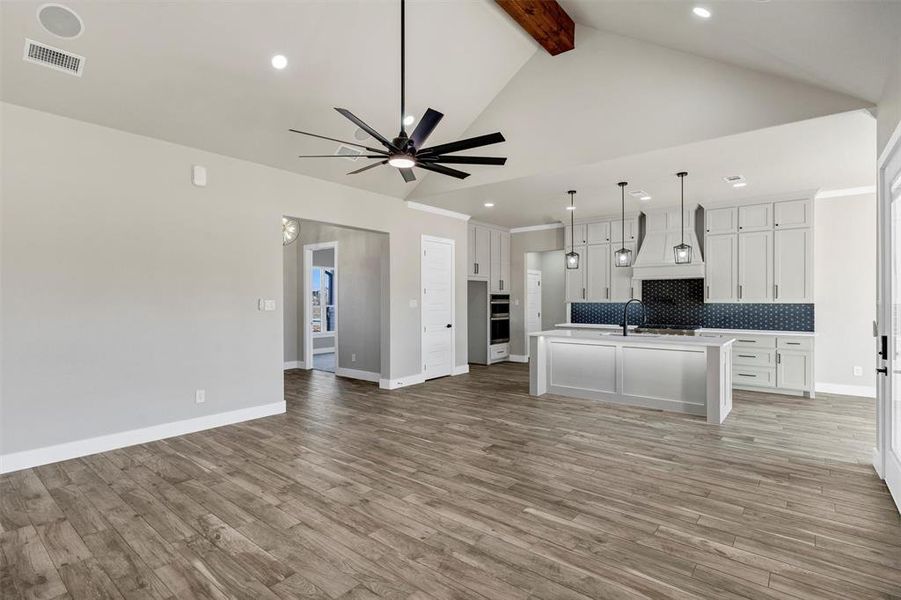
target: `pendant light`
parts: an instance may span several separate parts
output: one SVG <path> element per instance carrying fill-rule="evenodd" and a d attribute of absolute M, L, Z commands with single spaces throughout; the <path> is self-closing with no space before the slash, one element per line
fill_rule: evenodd
<path fill-rule="evenodd" d="M 575 252 L 574 245 L 574 198 L 575 190 L 571 190 L 567 192 L 569 193 L 571 202 L 570 206 L 571 220 L 571 251 L 565 255 L 565 265 L 567 269 L 578 269 L 580 258 L 579 254 Z"/>
<path fill-rule="evenodd" d="M 685 244 L 684 237 L 684 178 L 688 173 L 683 171 L 676 174 L 680 178 L 681 192 L 681 243 L 674 247 L 674 256 L 676 264 L 689 264 L 692 260 L 692 249 L 690 245 Z"/>
<path fill-rule="evenodd" d="M 629 184 L 623 181 L 616 184 L 621 187 L 622 209 L 621 217 L 622 219 L 621 223 L 622 227 L 621 234 L 621 240 L 622 246 L 619 250 L 615 251 L 614 258 L 614 263 L 616 267 L 630 267 L 632 263 L 632 250 L 625 248 L 625 237 L 624 233 L 625 225 L 624 198 L 624 188 Z"/>

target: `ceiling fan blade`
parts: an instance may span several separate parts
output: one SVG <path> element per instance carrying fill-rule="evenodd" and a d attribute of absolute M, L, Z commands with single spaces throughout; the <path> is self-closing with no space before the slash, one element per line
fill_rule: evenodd
<path fill-rule="evenodd" d="M 426 170 L 454 177 L 460 179 L 466 179 L 471 174 L 432 163 L 418 163 L 416 167 Z"/>
<path fill-rule="evenodd" d="M 418 154 L 440 155 L 479 147 L 503 142 L 506 140 L 501 133 L 497 132 L 496 133 L 479 136 L 419 150 Z"/>
<path fill-rule="evenodd" d="M 373 148 L 356 143 L 342 140 L 308 132 L 292 129 L 288 130 L 292 132 L 317 138 L 335 142 L 364 149 L 368 151 L 378 153 L 384 155 L 388 155 L 384 150 Z"/>
<path fill-rule="evenodd" d="M 424 144 L 426 140 L 444 116 L 443 114 L 429 107 L 420 120 L 410 137 L 413 142 L 415 147 L 417 148 Z"/>
<path fill-rule="evenodd" d="M 489 157 L 467 156 L 446 156 L 442 155 L 434 158 L 430 158 L 426 157 L 421 159 L 430 163 L 459 164 L 486 165 L 495 165 L 500 166 L 504 165 L 507 159 L 504 157 Z"/>
<path fill-rule="evenodd" d="M 372 168 L 386 164 L 388 160 L 384 160 L 377 162 L 347 173 L 348 175 L 357 174 Z"/>
<path fill-rule="evenodd" d="M 417 179 L 414 174 L 412 168 L 402 168 L 398 170 L 403 177 L 405 182 L 409 183 Z"/>
<path fill-rule="evenodd" d="M 299 158 L 356 158 L 385 158 L 386 155 L 381 154 L 375 155 L 357 155 L 353 156 L 347 155 L 348 156 L 343 155 L 331 154 L 329 155 L 298 155 Z"/>
<path fill-rule="evenodd" d="M 388 140 L 378 132 L 360 119 L 348 110 L 343 108 L 335 108 L 335 110 L 351 121 L 385 146 L 391 150 L 398 151 L 399 149 L 397 148 Z"/>

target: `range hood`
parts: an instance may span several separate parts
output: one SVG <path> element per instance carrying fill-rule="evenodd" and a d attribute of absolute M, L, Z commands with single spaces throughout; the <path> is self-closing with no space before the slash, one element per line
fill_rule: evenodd
<path fill-rule="evenodd" d="M 645 235 L 637 256 L 633 264 L 633 279 L 642 280 L 677 279 L 696 279 L 705 277 L 705 267 L 698 238 L 695 229 L 695 217 L 697 206 L 686 206 L 684 218 L 684 242 L 692 247 L 692 263 L 676 264 L 673 247 L 681 243 L 682 235 L 682 224 L 679 207 L 663 209 L 645 209 Z"/>

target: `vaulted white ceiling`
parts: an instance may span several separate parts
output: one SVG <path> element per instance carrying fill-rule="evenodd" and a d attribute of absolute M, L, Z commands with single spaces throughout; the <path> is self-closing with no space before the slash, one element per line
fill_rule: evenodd
<path fill-rule="evenodd" d="M 289 126 L 354 141 L 355 127 L 331 108 L 346 107 L 387 135 L 398 129 L 399 41 L 398 2 L 365 0 L 258 2 L 65 2 L 85 20 L 85 34 L 74 40 L 56 39 L 41 28 L 34 15 L 43 1 L 0 2 L 2 41 L 0 63 L 0 99 L 10 102 L 383 193 L 460 210 L 479 207 L 485 196 L 508 197 L 521 191 L 556 190 L 560 174 L 614 170 L 619 160 L 871 106 L 883 79 L 881 68 L 901 26 L 893 2 L 715 2 L 713 18 L 702 23 L 690 16 L 691 4 L 680 0 L 638 2 L 562 0 L 577 22 L 576 50 L 551 58 L 490 0 L 410 0 L 407 7 L 408 107 L 418 117 L 429 105 L 447 115 L 429 141 L 439 143 L 500 130 L 508 142 L 468 153 L 509 156 L 507 167 L 472 167 L 467 181 L 421 173 L 416 184 L 405 184 L 394 170 L 380 167 L 352 177 L 344 174 L 365 164 L 341 159 L 296 159 L 297 154 L 331 154 L 338 144 L 288 134 Z M 23 62 L 22 49 L 26 37 L 85 56 L 84 77 L 76 78 Z M 522 194 L 522 209 L 500 222 L 511 225 L 537 224 L 553 216 L 542 207 L 548 196 Z M 288 69 L 276 72 L 268 63 L 276 52 L 288 56 Z M 766 166 L 755 162 L 732 170 L 767 172 Z"/>

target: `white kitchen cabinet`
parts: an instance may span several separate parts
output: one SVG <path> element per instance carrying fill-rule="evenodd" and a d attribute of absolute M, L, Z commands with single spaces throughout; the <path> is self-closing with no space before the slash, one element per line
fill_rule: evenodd
<path fill-rule="evenodd" d="M 738 229 L 738 219 L 737 208 L 733 207 L 726 207 L 728 208 L 710 209 L 705 211 L 705 232 L 712 235 L 737 233 Z"/>
<path fill-rule="evenodd" d="M 622 220 L 615 220 L 610 223 L 610 241 L 618 247 L 622 247 L 622 241 L 636 241 L 638 236 L 638 220 L 626 218 L 624 226 Z"/>
<path fill-rule="evenodd" d="M 776 387 L 785 389 L 801 391 L 810 391 L 812 386 L 812 356 L 810 352 L 779 349 L 777 353 L 776 378 Z"/>
<path fill-rule="evenodd" d="M 625 302 L 633 297 L 633 284 L 632 279 L 633 271 L 632 267 L 619 267 L 615 266 L 615 261 L 614 252 L 622 246 L 618 244 L 611 244 L 609 253 L 610 261 L 609 273 L 610 289 L 610 300 L 614 302 Z M 632 260 L 634 261 L 636 254 L 636 243 L 627 241 L 624 246 L 632 252 Z"/>
<path fill-rule="evenodd" d="M 573 234 L 574 236 L 574 244 L 579 245 L 587 243 L 587 225 L 578 223 L 573 226 L 575 227 L 567 226 L 565 228 L 565 233 L 564 244 L 568 246 L 573 242 Z"/>
<path fill-rule="evenodd" d="M 705 302 L 738 302 L 738 234 L 724 234 L 722 235 L 710 235 L 706 236 L 705 257 L 706 268 L 705 283 Z"/>
<path fill-rule="evenodd" d="M 799 200 L 778 202 L 774 204 L 774 226 L 776 229 L 797 228 L 808 228 L 813 227 L 813 219 L 812 202 L 809 198 Z"/>
<path fill-rule="evenodd" d="M 751 303 L 763 303 L 772 302 L 773 298 L 773 231 L 758 231 L 749 233 L 739 233 L 738 238 L 738 281 L 739 285 L 738 298 L 740 302 Z"/>
<path fill-rule="evenodd" d="M 585 270 L 586 260 L 586 252 L 587 246 L 583 245 L 576 245 L 573 250 L 580 255 L 579 269 L 565 269 L 565 296 L 566 302 L 584 302 L 586 295 Z M 571 249 L 567 244 L 567 252 Z"/>
<path fill-rule="evenodd" d="M 586 300 L 590 302 L 600 302 L 610 300 L 610 271 L 611 267 L 610 244 L 596 244 L 586 246 L 585 276 Z"/>
<path fill-rule="evenodd" d="M 740 232 L 746 232 L 772 230 L 773 226 L 773 203 L 740 206 L 738 209 L 738 224 Z"/>
<path fill-rule="evenodd" d="M 510 288 L 509 276 L 510 254 L 510 234 L 504 231 L 491 229 L 490 232 L 490 288 L 493 293 L 509 292 Z"/>
<path fill-rule="evenodd" d="M 468 277 L 475 279 L 483 279 L 487 280 L 489 276 L 491 258 L 490 255 L 490 229 L 480 225 L 470 224 L 468 230 Z"/>
<path fill-rule="evenodd" d="M 779 229 L 774 232 L 774 301 L 788 303 L 813 303 L 813 299 L 812 230 L 807 228 L 799 229 Z"/>
<path fill-rule="evenodd" d="M 607 221 L 602 222 L 588 223 L 586 225 L 586 243 L 591 244 L 607 243 L 610 241 L 611 229 L 611 223 Z"/>

